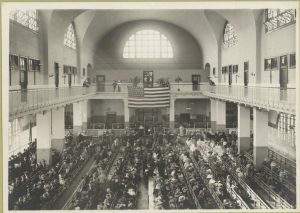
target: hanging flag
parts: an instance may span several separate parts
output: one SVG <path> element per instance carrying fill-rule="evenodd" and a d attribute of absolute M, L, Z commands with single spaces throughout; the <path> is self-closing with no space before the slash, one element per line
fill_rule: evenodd
<path fill-rule="evenodd" d="M 131 108 L 158 108 L 169 107 L 170 103 L 170 91 L 169 87 L 155 87 L 151 88 L 137 87 L 128 87 L 128 107 Z"/>

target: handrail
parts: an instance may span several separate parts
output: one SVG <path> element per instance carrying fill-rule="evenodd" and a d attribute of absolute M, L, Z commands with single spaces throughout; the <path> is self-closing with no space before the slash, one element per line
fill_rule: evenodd
<path fill-rule="evenodd" d="M 253 177 L 252 175 L 252 177 L 258 185 L 261 185 L 259 186 L 265 190 L 265 191 L 271 195 L 273 199 L 277 202 L 279 201 L 280 204 L 284 205 L 284 207 L 289 209 L 293 209 L 294 207 L 285 200 L 270 188 L 267 184 L 260 180 L 254 175 Z"/>
<path fill-rule="evenodd" d="M 292 89 L 288 88 L 288 89 L 275 88 L 253 87 L 249 87 L 234 85 L 231 86 L 227 85 L 219 85 L 213 86 L 209 85 L 203 86 L 200 86 L 200 90 L 204 95 L 215 98 L 228 100 L 236 102 L 240 102 L 245 103 L 264 108 L 274 109 L 286 112 L 292 113 L 296 112 L 295 111 L 296 89 Z"/>
<path fill-rule="evenodd" d="M 295 185 L 284 179 L 283 178 L 282 182 L 285 187 L 295 194 L 296 192 L 296 185 Z M 274 177 L 279 181 L 280 179 L 278 174 L 274 173 L 271 172 L 271 169 L 266 166 L 264 166 L 264 172 L 266 172 L 269 176 L 273 175 L 271 176 Z"/>
<path fill-rule="evenodd" d="M 82 188 L 85 183 L 85 179 L 83 179 L 75 190 L 62 209 L 66 210 L 70 209 L 71 205 L 74 200 L 76 192 L 78 192 L 80 188 L 81 190 Z M 111 157 L 111 161 L 109 163 L 107 169 L 106 167 L 104 173 L 107 174 L 107 173 L 111 167 L 117 156 L 119 152 L 119 149 L 117 149 L 114 153 L 112 159 Z M 97 161 L 95 161 L 87 173 L 88 175 L 92 173 L 95 168 L 96 164 L 94 163 Z"/>
<path fill-rule="evenodd" d="M 231 163 L 229 160 L 230 164 L 227 162 L 223 162 L 225 165 L 225 167 L 229 173 L 230 173 L 237 183 L 239 183 L 243 188 L 251 197 L 254 200 L 258 202 L 259 206 L 264 208 L 265 209 L 270 209 L 268 205 L 248 186 L 249 185 L 245 183 L 243 179 L 238 178 L 235 172 L 230 172 L 229 169 L 230 167 L 232 171 L 232 167 L 233 168 Z M 207 146 L 205 147 L 210 148 L 208 149 L 212 150 L 212 148 Z"/>
<path fill-rule="evenodd" d="M 181 161 L 179 160 L 180 167 L 185 179 L 187 185 L 191 196 L 192 197 L 197 208 L 198 209 L 202 209 L 202 208 L 194 192 L 193 191 L 191 186 L 187 178 L 187 175 L 185 169 L 184 169 Z"/>
<path fill-rule="evenodd" d="M 236 199 L 236 200 L 242 208 L 243 209 L 250 209 L 248 205 L 245 202 L 235 190 L 227 184 L 226 183 L 226 188 L 229 194 L 235 199 Z"/>
<path fill-rule="evenodd" d="M 37 110 L 43 110 L 56 107 L 68 103 L 73 102 L 76 100 L 87 99 L 85 98 L 96 93 L 96 88 L 92 86 L 88 88 L 86 87 L 75 87 L 67 88 L 69 87 L 59 88 L 45 88 L 22 90 L 15 90 L 9 92 L 9 109 L 10 120 L 24 115 L 29 114 Z"/>
<path fill-rule="evenodd" d="M 264 207 L 260 209 L 270 209 L 270 208 L 253 190 L 243 179 L 237 177 L 236 173 L 233 171 L 234 172 L 230 172 L 230 173 L 237 183 L 239 183 L 243 188 L 255 202 L 259 204 L 259 207 Z M 224 162 L 226 168 L 232 168 L 232 165 L 229 165 L 228 162 Z"/>
<path fill-rule="evenodd" d="M 196 170 L 206 186 L 207 190 L 208 189 L 214 200 L 217 204 L 220 209 L 225 209 L 225 207 L 219 198 L 216 194 L 215 191 L 210 188 L 208 182 L 205 178 L 202 177 L 206 175 L 203 173 L 203 169 L 199 167 L 199 165 L 194 158 L 193 155 L 190 155 L 190 157 L 196 169 Z"/>
<path fill-rule="evenodd" d="M 268 153 L 268 155 L 270 159 L 274 159 L 273 156 L 275 156 L 275 159 L 276 163 L 280 164 L 280 168 L 282 165 L 281 161 L 279 162 L 277 161 L 278 157 L 276 156 L 278 156 L 282 159 L 284 159 L 285 166 L 286 164 L 290 165 L 296 172 L 296 162 L 289 159 L 288 159 L 284 156 L 279 153 L 275 152 L 277 151 L 272 150 L 272 148 L 269 148 Z"/>

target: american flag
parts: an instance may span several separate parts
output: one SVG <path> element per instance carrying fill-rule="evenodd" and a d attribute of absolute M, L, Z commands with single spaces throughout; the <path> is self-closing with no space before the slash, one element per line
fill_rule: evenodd
<path fill-rule="evenodd" d="M 128 107 L 131 108 L 156 108 L 169 107 L 170 103 L 170 92 L 169 87 L 155 87 L 151 88 L 137 87 L 128 87 Z"/>

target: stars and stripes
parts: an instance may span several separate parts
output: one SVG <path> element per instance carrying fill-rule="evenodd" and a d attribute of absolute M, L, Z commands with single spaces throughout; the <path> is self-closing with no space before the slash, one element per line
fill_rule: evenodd
<path fill-rule="evenodd" d="M 128 107 L 131 108 L 156 108 L 169 107 L 170 103 L 170 91 L 169 87 L 155 87 L 151 88 L 137 87 L 128 87 Z"/>

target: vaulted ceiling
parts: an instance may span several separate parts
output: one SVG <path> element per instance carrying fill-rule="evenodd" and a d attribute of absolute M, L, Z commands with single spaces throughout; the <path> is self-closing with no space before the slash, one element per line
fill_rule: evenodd
<path fill-rule="evenodd" d="M 97 49 L 99 43 L 104 36 L 117 27 L 128 22 L 146 20 L 163 21 L 178 26 L 195 38 L 202 50 L 204 57 L 207 51 L 217 51 L 222 35 L 226 21 L 229 21 L 236 29 L 238 35 L 240 29 L 246 27 L 249 29 L 249 33 L 253 34 L 253 38 L 255 39 L 255 31 L 256 27 L 255 18 L 257 13 L 263 10 L 178 10 L 130 10 L 126 10 L 52 10 L 49 20 L 49 40 L 55 39 L 58 43 L 57 39 L 62 41 L 67 28 L 70 23 L 74 21 L 76 28 L 77 35 L 80 47 L 83 49 L 88 48 L 94 51 Z"/>

